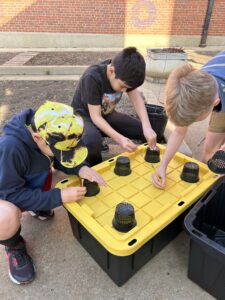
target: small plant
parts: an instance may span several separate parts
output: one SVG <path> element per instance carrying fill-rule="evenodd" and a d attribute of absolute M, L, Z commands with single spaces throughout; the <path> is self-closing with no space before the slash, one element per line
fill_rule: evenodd
<path fill-rule="evenodd" d="M 45 75 L 50 75 L 51 74 L 50 70 L 46 70 L 45 73 Z"/>

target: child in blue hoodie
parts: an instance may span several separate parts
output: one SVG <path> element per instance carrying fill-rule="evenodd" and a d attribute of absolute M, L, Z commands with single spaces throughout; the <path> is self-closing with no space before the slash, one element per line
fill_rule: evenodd
<path fill-rule="evenodd" d="M 169 118 L 176 126 L 175 130 L 170 137 L 160 166 L 157 171 L 157 174 L 153 174 L 152 179 L 155 186 L 164 190 L 166 183 L 166 172 L 168 164 L 178 149 L 184 138 L 188 128 L 192 123 L 204 120 L 211 114 L 208 131 L 206 136 L 201 160 L 206 163 L 218 149 L 225 150 L 225 51 L 222 51 L 206 63 L 201 70 L 196 70 L 189 64 L 184 64 L 176 68 L 170 75 L 167 82 L 166 91 L 165 109 Z"/>
<path fill-rule="evenodd" d="M 20 220 L 22 211 L 29 211 L 35 216 L 42 220 L 49 218 L 53 216 L 53 209 L 64 203 L 78 201 L 86 194 L 86 187 L 70 187 L 60 190 L 56 188 L 51 189 L 51 166 L 59 167 L 69 174 L 77 174 L 82 178 L 98 182 L 101 186 L 106 184 L 102 177 L 94 170 L 90 168 L 84 161 L 87 156 L 87 149 L 82 143 L 80 139 L 82 135 L 84 127 L 83 121 L 81 117 L 73 113 L 73 109 L 69 106 L 64 104 L 47 101 L 35 112 L 30 108 L 12 118 L 3 128 L 3 135 L 0 139 L 0 199 L 5 199 L 0 201 L 0 244 L 4 245 L 8 259 L 10 280 L 18 284 L 31 282 L 35 276 L 35 270 L 32 259 L 27 253 L 24 238 L 20 235 L 21 229 L 21 224 Z"/>

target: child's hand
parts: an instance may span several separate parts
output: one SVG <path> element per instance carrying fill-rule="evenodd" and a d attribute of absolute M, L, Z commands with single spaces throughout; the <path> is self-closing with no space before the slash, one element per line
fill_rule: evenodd
<path fill-rule="evenodd" d="M 146 139 L 146 140 L 148 143 L 150 149 L 154 149 L 156 148 L 156 144 L 157 136 L 155 132 L 151 127 L 150 129 L 146 130 L 144 130 L 144 135 Z"/>
<path fill-rule="evenodd" d="M 137 150 L 137 145 L 130 140 L 130 139 L 123 136 L 122 136 L 119 144 L 125 149 L 129 152 L 135 152 L 133 151 Z"/>
<path fill-rule="evenodd" d="M 152 182 L 154 186 L 160 189 L 164 189 L 166 184 L 166 170 L 160 167 L 159 167 L 153 175 L 152 173 Z"/>
<path fill-rule="evenodd" d="M 93 169 L 92 169 L 87 166 L 83 166 L 79 171 L 79 175 L 81 178 L 86 179 L 92 182 L 94 181 L 98 183 L 99 185 L 103 186 L 107 186 L 106 182 L 104 180 L 100 174 Z"/>
<path fill-rule="evenodd" d="M 225 151 L 225 142 L 220 148 L 219 150 Z"/>
<path fill-rule="evenodd" d="M 84 196 L 86 193 L 86 187 L 68 187 L 61 190 L 61 198 L 63 203 L 75 202 L 81 200 Z"/>

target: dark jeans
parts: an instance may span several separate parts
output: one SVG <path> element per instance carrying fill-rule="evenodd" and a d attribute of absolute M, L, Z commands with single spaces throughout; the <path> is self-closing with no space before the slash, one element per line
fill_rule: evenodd
<path fill-rule="evenodd" d="M 141 121 L 131 116 L 115 111 L 110 114 L 104 117 L 106 121 L 110 124 L 111 127 L 121 134 L 131 139 L 145 140 L 143 133 Z M 91 166 L 93 166 L 101 162 L 102 162 L 101 149 L 101 145 L 102 137 L 107 136 L 102 132 L 95 126 L 90 117 L 82 115 L 85 124 L 84 128 L 84 132 L 82 136 L 82 140 L 88 149 L 88 155 L 87 160 Z"/>

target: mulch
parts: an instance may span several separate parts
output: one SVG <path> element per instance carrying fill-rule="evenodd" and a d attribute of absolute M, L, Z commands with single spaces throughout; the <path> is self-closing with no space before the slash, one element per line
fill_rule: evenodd
<path fill-rule="evenodd" d="M 41 52 L 24 64 L 28 66 L 53 65 L 89 65 L 93 64 L 98 63 L 107 59 L 114 57 L 117 51 L 85 51 L 75 52 L 70 51 L 66 52 Z M 210 58 L 218 53 L 218 51 L 196 51 L 192 52 L 188 51 L 188 62 L 196 64 L 201 65 L 207 62 Z M 0 66 L 15 56 L 20 53 L 13 52 L 15 53 L 10 53 L 0 52 Z"/>
<path fill-rule="evenodd" d="M 42 52 L 38 54 L 27 62 L 25 65 L 88 65 L 97 63 L 113 57 L 114 57 L 117 52 L 113 51 L 100 52 L 96 51 L 96 52 L 89 51 L 84 51 L 82 52 Z"/>
<path fill-rule="evenodd" d="M 0 135 L 2 132 L 2 128 L 5 123 L 14 115 L 28 108 L 37 109 L 45 100 L 49 100 L 53 101 L 60 102 L 70 105 L 72 101 L 76 84 L 78 82 L 72 81 L 64 81 L 52 80 L 50 81 L 0 81 Z M 131 115 L 135 115 L 133 106 L 125 93 L 117 106 L 117 110 Z"/>

